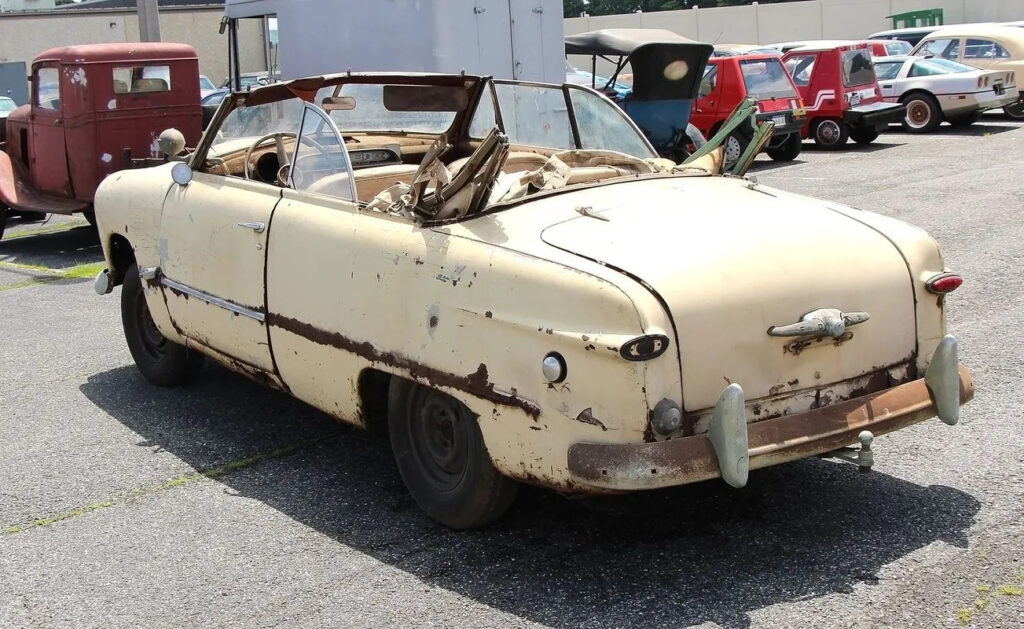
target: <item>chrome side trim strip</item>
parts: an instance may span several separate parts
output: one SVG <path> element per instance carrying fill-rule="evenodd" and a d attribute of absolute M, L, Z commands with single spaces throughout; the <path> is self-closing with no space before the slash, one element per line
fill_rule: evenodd
<path fill-rule="evenodd" d="M 161 276 L 160 281 L 162 285 L 190 296 L 201 300 L 212 305 L 220 307 L 236 314 L 250 318 L 263 323 L 266 317 L 264 313 L 246 308 L 209 294 L 205 293 L 193 288 L 170 279 L 165 276 Z"/>

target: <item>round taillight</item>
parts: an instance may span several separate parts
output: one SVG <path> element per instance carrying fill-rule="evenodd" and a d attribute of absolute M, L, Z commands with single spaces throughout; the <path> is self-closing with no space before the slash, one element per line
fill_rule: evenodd
<path fill-rule="evenodd" d="M 936 294 L 946 294 L 955 290 L 963 284 L 963 278 L 958 275 L 950 273 L 946 273 L 935 276 L 926 282 L 926 287 L 929 292 Z"/>

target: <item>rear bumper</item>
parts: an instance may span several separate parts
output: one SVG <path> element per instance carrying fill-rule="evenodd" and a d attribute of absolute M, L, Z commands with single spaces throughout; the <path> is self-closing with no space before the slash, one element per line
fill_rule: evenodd
<path fill-rule="evenodd" d="M 906 110 L 905 104 L 879 102 L 855 107 L 845 111 L 844 120 L 850 127 L 875 128 L 883 128 L 889 124 L 901 122 L 904 117 Z"/>
<path fill-rule="evenodd" d="M 757 469 L 826 453 L 856 442 L 860 431 L 869 430 L 876 436 L 895 431 L 938 415 L 936 403 L 924 378 L 896 387 L 807 412 L 749 424 L 747 430 L 749 469 Z M 659 442 L 635 444 L 576 443 L 569 447 L 568 468 L 575 482 L 597 489 L 627 491 L 659 488 L 697 482 L 722 476 L 715 447 L 708 435 L 696 435 Z M 973 398 L 974 391 L 970 373 L 962 366 L 958 366 L 960 405 Z"/>
<path fill-rule="evenodd" d="M 756 117 L 758 124 L 768 121 L 772 121 L 776 123 L 772 133 L 776 137 L 780 137 L 795 133 L 801 133 L 807 121 L 807 117 L 803 115 L 796 115 L 794 111 L 790 110 L 784 110 L 775 112 L 759 114 Z M 784 120 L 783 124 L 778 123 L 780 118 Z"/>

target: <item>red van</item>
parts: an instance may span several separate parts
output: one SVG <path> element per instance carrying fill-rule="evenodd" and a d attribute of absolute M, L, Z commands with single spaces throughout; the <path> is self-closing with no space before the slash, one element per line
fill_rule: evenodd
<path fill-rule="evenodd" d="M 202 115 L 199 100 L 199 72 L 197 52 L 189 45 L 172 43 L 115 43 L 63 47 L 47 50 L 33 60 L 31 75 L 31 103 L 15 110 L 6 118 L 6 148 L 0 152 L 0 236 L 9 210 L 24 215 L 52 213 L 67 214 L 82 212 L 92 222 L 92 197 L 101 181 L 110 173 L 133 166 L 144 165 L 151 159 L 159 159 L 157 140 L 163 130 L 174 127 L 183 133 L 188 146 L 196 146 L 202 133 Z"/>
<path fill-rule="evenodd" d="M 801 135 L 805 122 L 805 114 L 799 93 L 779 56 L 770 54 L 748 54 L 744 55 L 714 57 L 709 59 L 690 121 L 707 137 L 712 137 L 737 106 L 749 96 L 758 101 L 758 121 L 772 120 L 776 125 L 766 151 L 773 160 L 786 161 L 794 160 L 801 151 Z M 738 158 L 743 149 L 743 139 L 737 136 L 726 140 L 726 164 Z"/>
<path fill-rule="evenodd" d="M 871 48 L 864 42 L 837 45 L 810 46 L 793 49 L 783 56 L 783 61 L 806 104 L 807 116 L 803 131 L 803 138 L 811 137 L 820 146 L 827 149 L 837 149 L 845 145 L 849 138 L 860 144 L 872 143 L 889 124 L 902 121 L 906 107 L 900 104 L 884 102 L 875 74 Z"/>

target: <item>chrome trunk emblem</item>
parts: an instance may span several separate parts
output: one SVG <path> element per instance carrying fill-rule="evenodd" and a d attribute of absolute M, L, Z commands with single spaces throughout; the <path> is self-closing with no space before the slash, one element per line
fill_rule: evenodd
<path fill-rule="evenodd" d="M 845 333 L 847 328 L 868 321 L 869 315 L 865 312 L 853 312 L 845 313 L 837 309 L 817 309 L 804 315 L 799 322 L 786 325 L 770 327 L 767 332 L 770 336 L 783 337 L 816 336 L 830 336 L 834 338 L 839 338 Z"/>

